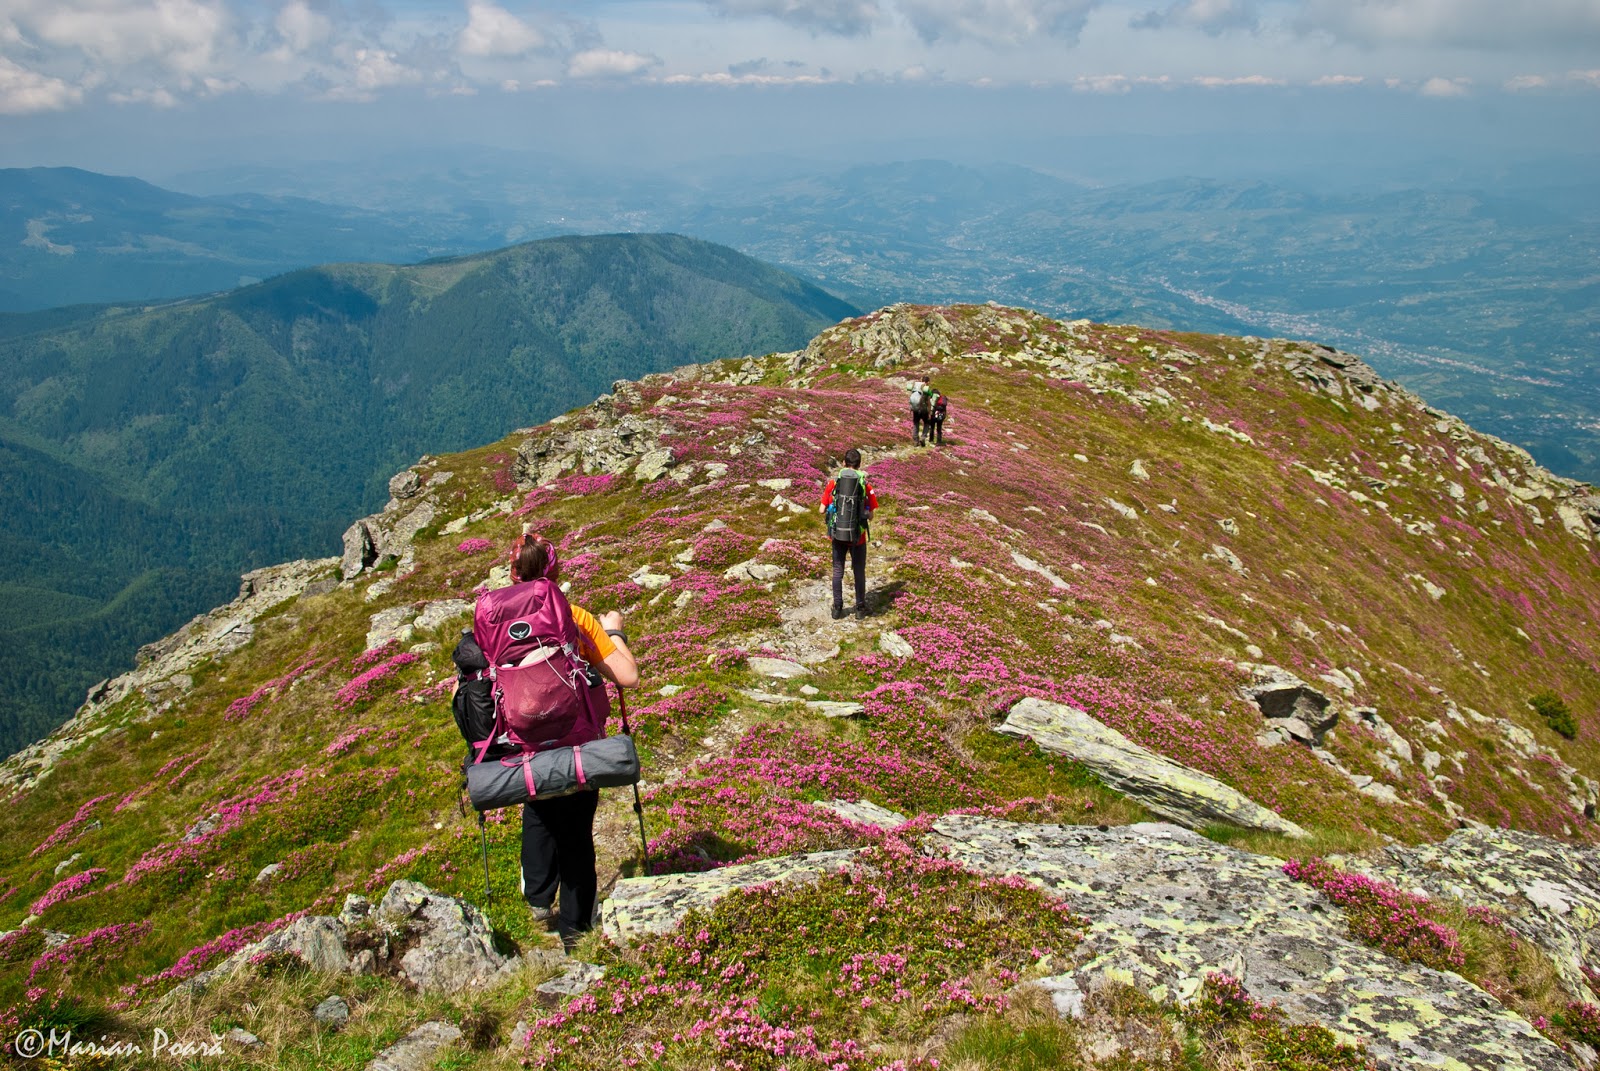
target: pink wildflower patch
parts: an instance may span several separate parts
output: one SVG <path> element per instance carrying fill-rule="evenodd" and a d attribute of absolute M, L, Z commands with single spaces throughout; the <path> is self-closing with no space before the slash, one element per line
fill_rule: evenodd
<path fill-rule="evenodd" d="M 336 694 L 336 704 L 342 709 L 347 709 L 372 697 L 377 684 L 390 677 L 403 666 L 418 661 L 418 655 L 410 652 L 402 652 L 365 671 L 341 687 Z"/>
<path fill-rule="evenodd" d="M 490 540 L 482 538 L 470 538 L 461 542 L 455 549 L 459 552 L 465 554 L 475 554 L 492 549 L 494 545 Z"/>
<path fill-rule="evenodd" d="M 109 794 L 93 798 L 81 805 L 72 817 L 58 827 L 30 853 L 30 859 L 55 846 L 74 840 L 81 834 L 90 814 L 97 805 L 110 797 Z"/>
<path fill-rule="evenodd" d="M 1407 893 L 1387 883 L 1336 868 L 1317 857 L 1303 862 L 1291 858 L 1282 868 L 1289 877 L 1312 885 L 1345 910 L 1352 934 L 1364 942 L 1402 958 L 1444 970 L 1458 969 L 1466 960 L 1457 931 L 1431 919 L 1423 913 L 1429 902 L 1426 897 Z"/>
<path fill-rule="evenodd" d="M 92 868 L 62 880 L 56 884 L 29 907 L 29 914 L 42 915 L 45 911 L 59 903 L 87 895 L 90 887 L 106 873 L 105 868 Z"/>

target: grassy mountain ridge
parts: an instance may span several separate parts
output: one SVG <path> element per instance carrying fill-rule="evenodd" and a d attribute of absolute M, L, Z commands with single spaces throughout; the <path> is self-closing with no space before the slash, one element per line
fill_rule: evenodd
<path fill-rule="evenodd" d="M 12 583 L 104 599 L 153 568 L 162 585 L 192 573 L 162 605 L 174 611 L 105 637 L 49 694 L 10 692 L 33 727 L 67 716 L 60 699 L 127 665 L 134 650 L 222 595 L 243 569 L 334 547 L 349 515 L 381 505 L 392 470 L 422 453 L 463 447 L 586 401 L 620 380 L 683 362 L 799 345 L 819 327 L 853 310 L 813 287 L 726 249 L 669 235 L 552 239 L 493 253 L 414 266 L 345 265 L 299 271 L 222 295 L 134 307 L 79 308 L 0 317 L 0 435 L 7 444 L 0 513 L 29 522 L 6 525 Z M 16 680 L 25 670 L 0 654 L 0 679 Z M 12 750 L 35 737 L 7 730 L 0 741 Z M 65 639 L 42 625 L 35 629 L 45 647 Z"/>
<path fill-rule="evenodd" d="M 390 522 L 430 508 L 404 565 L 335 584 L 333 562 L 286 566 L 281 596 L 216 612 L 196 633 L 251 627 L 231 652 L 152 663 L 40 747 L 0 764 L 15 832 L 0 865 L 0 929 L 40 916 L 6 946 L 0 1004 L 38 985 L 143 1024 L 169 987 L 294 911 L 335 912 L 344 897 L 404 876 L 474 899 L 482 890 L 475 828 L 458 805 L 460 742 L 444 708 L 449 648 L 474 589 L 503 572 L 501 548 L 528 521 L 560 543 L 574 600 L 593 610 L 624 609 L 645 678 L 630 708 L 645 757 L 651 856 L 657 870 L 682 871 L 884 840 L 811 804 L 857 798 L 924 819 L 956 809 L 1029 821 L 1115 825 L 1143 815 L 1074 767 L 992 731 L 995 716 L 1024 695 L 1072 704 L 1144 746 L 1224 781 L 1308 830 L 1309 843 L 1216 829 L 1215 837 L 1296 855 L 1434 840 L 1469 821 L 1592 843 L 1600 761 L 1600 606 L 1593 495 L 1323 347 L 1057 321 L 1011 308 L 898 306 L 823 331 L 806 350 L 652 375 L 537 429 L 413 467 L 419 491 L 385 509 Z M 261 1028 L 263 1001 L 282 1007 L 268 1046 L 237 1056 L 242 1066 L 359 1066 L 422 1017 L 535 1022 L 549 1015 L 523 981 L 481 997 L 414 999 L 385 981 L 278 983 L 263 972 L 194 1007 L 189 1029 Z M 818 486 L 855 444 L 882 500 L 870 553 L 873 614 L 864 624 L 827 618 Z M 824 1000 L 813 1023 L 865 1047 L 859 1068 L 931 1053 L 1016 1024 L 979 998 L 917 1015 L 854 1019 Z M 1271 663 L 1326 691 L 1339 719 L 1318 750 L 1273 734 L 1240 690 Z M 544 940 L 515 900 L 515 821 L 490 821 L 495 926 L 526 948 Z M 945 447 L 911 448 L 903 384 L 926 371 L 953 400 Z M 637 870 L 637 844 L 623 794 L 605 796 L 598 838 L 605 882 Z M 641 1025 L 622 1052 L 685 1068 L 738 1051 Z M 339 1035 L 309 1024 L 316 986 L 347 988 L 362 1014 Z M 96 945 L 43 960 L 41 929 L 80 935 L 133 922 Z M 524 1050 L 494 1045 L 452 1054 L 455 1067 L 515 1066 Z M 1574 736 L 1557 733 L 1528 701 L 1549 691 L 1572 712 Z M 618 1053 L 577 1037 L 560 1066 L 603 1066 Z M 794 680 L 763 675 L 763 655 L 805 665 Z M 806 702 L 860 703 L 855 720 L 831 720 Z M 558 1016 L 534 1032 L 534 1056 L 565 1036 Z M 783 1024 L 787 993 L 762 993 L 764 1014 Z M 831 926 L 785 900 L 785 925 Z M 1173 1066 L 1232 1067 L 1208 1050 Z M 1074 891 L 1068 904 L 1093 920 L 1094 898 Z M 991 1051 L 972 1066 L 1014 1067 Z"/>

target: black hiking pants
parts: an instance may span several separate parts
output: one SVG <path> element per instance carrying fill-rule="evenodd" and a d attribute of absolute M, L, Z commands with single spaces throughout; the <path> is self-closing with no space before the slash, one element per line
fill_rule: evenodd
<path fill-rule="evenodd" d="M 914 441 L 916 445 L 923 445 L 924 441 L 931 438 L 933 428 L 930 416 L 926 413 L 913 409 L 911 411 L 914 427 Z"/>
<path fill-rule="evenodd" d="M 832 590 L 833 608 L 841 611 L 843 607 L 843 574 L 845 559 L 848 553 L 854 578 L 855 608 L 864 613 L 866 605 L 865 576 L 866 542 L 852 543 L 846 541 L 832 540 Z"/>
<path fill-rule="evenodd" d="M 531 906 L 549 909 L 555 901 L 559 887 L 560 905 L 556 928 L 564 937 L 590 930 L 597 898 L 596 860 L 593 839 L 593 824 L 599 798 L 598 791 L 583 791 L 568 796 L 532 801 L 523 805 L 521 864 L 524 897 Z"/>
<path fill-rule="evenodd" d="M 928 434 L 929 440 L 942 445 L 942 433 L 944 422 L 944 416 L 936 413 L 929 418 L 929 429 Z"/>

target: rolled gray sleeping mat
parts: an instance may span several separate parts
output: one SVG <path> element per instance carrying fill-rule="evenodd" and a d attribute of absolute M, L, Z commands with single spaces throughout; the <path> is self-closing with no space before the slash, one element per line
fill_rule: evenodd
<path fill-rule="evenodd" d="M 629 736 L 617 734 L 574 747 L 565 747 L 531 754 L 521 753 L 481 762 L 467 767 L 467 786 L 472 805 L 480 812 L 518 805 L 537 799 L 549 799 L 600 788 L 625 786 L 637 783 L 640 776 L 640 764 L 634 743 Z"/>

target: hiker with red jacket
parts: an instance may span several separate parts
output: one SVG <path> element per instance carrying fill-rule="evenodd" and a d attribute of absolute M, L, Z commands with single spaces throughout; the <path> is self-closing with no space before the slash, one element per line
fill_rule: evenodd
<path fill-rule="evenodd" d="M 483 594 L 475 607 L 473 635 L 485 652 L 482 665 L 502 664 L 495 654 L 506 649 L 501 631 L 515 640 L 545 634 L 575 652 L 591 669 L 581 714 L 557 730 L 559 738 L 548 741 L 512 740 L 523 751 L 544 751 L 547 747 L 573 746 L 604 737 L 609 707 L 603 678 L 623 688 L 638 684 L 637 663 L 629 648 L 621 614 L 613 610 L 597 618 L 582 608 L 570 605 L 558 586 L 559 562 L 555 546 L 540 536 L 525 533 L 514 541 L 509 555 L 512 586 Z M 595 789 L 522 804 L 521 888 L 537 922 L 555 918 L 557 931 L 568 945 L 593 924 L 597 894 L 593 826 L 599 795 Z M 559 918 L 554 910 L 559 890 Z"/>
<path fill-rule="evenodd" d="M 845 453 L 845 467 L 825 486 L 821 502 L 832 546 L 832 619 L 837 620 L 844 617 L 842 588 L 844 561 L 848 553 L 853 574 L 855 597 L 855 615 L 858 620 L 866 618 L 865 560 L 871 514 L 877 508 L 877 500 L 864 472 L 859 471 L 861 456 L 859 450 L 852 448 Z"/>

